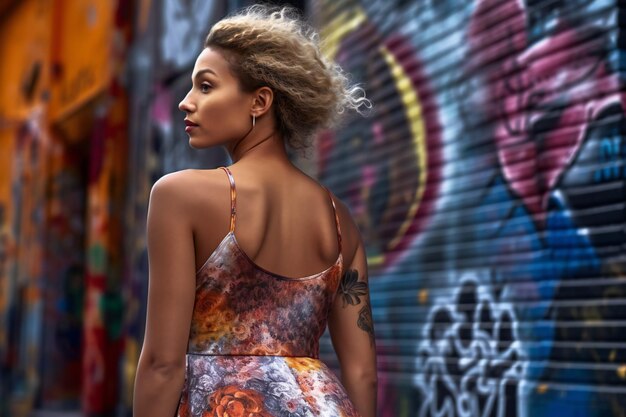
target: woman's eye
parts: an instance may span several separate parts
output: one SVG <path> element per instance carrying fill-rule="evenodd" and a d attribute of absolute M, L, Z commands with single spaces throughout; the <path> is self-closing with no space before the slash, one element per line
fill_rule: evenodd
<path fill-rule="evenodd" d="M 200 87 L 200 88 L 203 93 L 208 92 L 211 87 L 211 85 L 207 83 L 202 83 Z"/>

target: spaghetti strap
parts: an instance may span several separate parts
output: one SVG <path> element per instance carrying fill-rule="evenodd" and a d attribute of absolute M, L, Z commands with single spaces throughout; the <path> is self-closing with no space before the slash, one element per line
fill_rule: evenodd
<path fill-rule="evenodd" d="M 323 188 L 326 189 L 332 204 L 335 220 L 337 233 L 338 249 L 340 255 L 342 252 L 342 237 L 339 219 L 338 216 L 335 203 L 333 197 L 332 199 L 332 195 L 328 189 L 328 188 L 322 185 Z"/>
<path fill-rule="evenodd" d="M 231 211 L 230 228 L 229 233 L 234 233 L 235 228 L 236 208 L 236 191 L 234 179 L 233 175 L 227 167 L 219 167 L 227 173 L 229 179 L 231 192 L 230 194 L 231 198 Z"/>

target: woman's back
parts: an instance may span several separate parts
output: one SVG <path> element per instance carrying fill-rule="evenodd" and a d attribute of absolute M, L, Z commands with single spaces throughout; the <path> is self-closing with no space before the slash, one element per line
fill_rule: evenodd
<path fill-rule="evenodd" d="M 350 263 L 349 257 L 354 253 L 353 224 L 344 220 L 343 207 L 339 200 L 330 196 L 326 189 L 295 167 L 282 167 L 273 169 L 269 164 L 263 172 L 248 170 L 244 167 L 230 166 L 236 189 L 236 221 L 234 233 L 239 247 L 257 266 L 283 277 L 304 277 L 323 271 L 335 263 L 339 254 L 333 204 L 337 207 L 339 226 L 344 242 L 342 250 L 343 259 Z M 189 171 L 190 187 L 201 191 L 191 193 L 198 207 L 193 212 L 194 238 L 197 270 L 202 265 L 228 233 L 230 225 L 230 183 L 225 173 L 219 170 Z"/>

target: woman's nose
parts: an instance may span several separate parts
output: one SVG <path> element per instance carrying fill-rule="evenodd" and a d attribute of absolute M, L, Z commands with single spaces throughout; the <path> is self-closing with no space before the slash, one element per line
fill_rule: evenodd
<path fill-rule="evenodd" d="M 188 95 L 179 103 L 178 107 L 181 111 L 186 112 L 191 112 L 193 111 L 193 107 L 189 101 L 189 95 Z"/>

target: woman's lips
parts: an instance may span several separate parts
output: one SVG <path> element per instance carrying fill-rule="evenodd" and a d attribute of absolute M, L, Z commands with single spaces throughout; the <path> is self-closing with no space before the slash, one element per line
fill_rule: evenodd
<path fill-rule="evenodd" d="M 194 127 L 198 127 L 199 126 L 195 123 L 190 121 L 191 120 L 185 119 L 184 121 L 186 126 L 185 129 L 186 132 L 190 132 Z"/>

